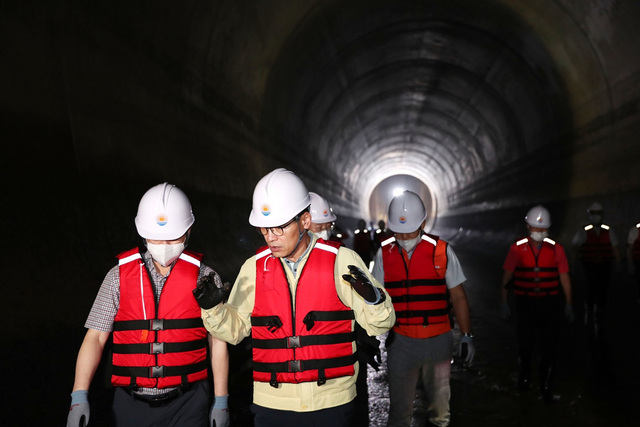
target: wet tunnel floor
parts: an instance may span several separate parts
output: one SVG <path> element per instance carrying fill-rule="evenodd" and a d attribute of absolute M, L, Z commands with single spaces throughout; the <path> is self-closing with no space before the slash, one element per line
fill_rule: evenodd
<path fill-rule="evenodd" d="M 593 351 L 581 322 L 562 325 L 562 338 L 555 391 L 563 397 L 557 405 L 546 405 L 538 398 L 536 376 L 532 376 L 532 389 L 524 395 L 516 391 L 517 365 L 514 324 L 501 321 L 498 316 L 501 261 L 456 248 L 468 280 L 465 284 L 470 301 L 476 350 L 473 366 L 464 372 L 453 364 L 451 379 L 451 426 L 517 426 L 636 426 L 640 417 L 639 391 L 637 385 L 640 381 L 640 350 L 637 336 L 639 317 L 635 284 L 630 277 L 621 274 L 612 283 L 606 336 L 598 351 Z M 19 414 L 15 421 L 4 419 L 1 425 L 63 425 L 68 409 L 75 359 L 84 331 L 77 325 L 71 330 L 59 317 L 46 324 L 22 325 L 24 331 L 19 338 L 10 340 L 0 353 L 0 362 L 5 369 L 5 380 L 2 387 L 2 414 Z M 248 343 L 244 342 L 237 346 L 231 346 L 230 403 L 233 425 L 237 427 L 253 426 L 250 408 L 252 390 Z M 385 353 L 383 344 L 383 364 L 378 373 L 368 366 L 369 410 L 371 427 L 385 426 L 389 404 Z M 92 410 L 90 427 L 108 426 L 112 392 L 104 366 L 105 357 L 90 391 Z M 413 426 L 426 426 L 426 410 L 422 398 L 417 394 Z M 574 278 L 574 286 L 579 299 L 580 282 Z"/>

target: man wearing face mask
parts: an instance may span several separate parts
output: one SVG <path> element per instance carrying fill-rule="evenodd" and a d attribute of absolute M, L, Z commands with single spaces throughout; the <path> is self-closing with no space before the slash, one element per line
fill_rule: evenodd
<path fill-rule="evenodd" d="M 427 216 L 425 206 L 418 195 L 408 190 L 392 199 L 388 213 L 388 226 L 395 236 L 383 241 L 375 257 L 372 275 L 383 282 L 393 302 L 397 320 L 386 342 L 388 357 L 390 406 L 388 426 L 411 426 L 414 398 L 420 375 L 428 401 L 426 406 L 430 408 L 429 423 L 438 426 L 448 426 L 450 421 L 450 375 L 453 340 L 452 326 L 449 316 L 451 304 L 462 336 L 457 354 L 465 367 L 471 365 L 475 352 L 471 331 L 471 324 L 467 296 L 462 284 L 466 279 L 453 249 L 443 240 L 423 232 Z"/>
<path fill-rule="evenodd" d="M 585 320 L 590 338 L 596 340 L 602 338 L 604 331 L 604 317 L 606 313 L 607 296 L 614 266 L 620 270 L 620 260 L 617 236 L 608 225 L 603 223 L 603 206 L 598 203 L 593 203 L 587 211 L 590 223 L 578 230 L 573 239 L 574 253 L 579 255 L 586 281 L 585 310 Z"/>
<path fill-rule="evenodd" d="M 89 388 L 99 364 L 108 338 L 113 333 L 111 381 L 115 389 L 113 411 L 115 425 L 135 427 L 152 426 L 209 426 L 224 427 L 229 426 L 228 397 L 228 352 L 226 343 L 207 334 L 200 315 L 200 308 L 192 293 L 199 278 L 208 278 L 218 287 L 223 287 L 220 278 L 214 270 L 201 263 L 202 255 L 185 249 L 195 219 L 187 196 L 175 186 L 165 183 L 153 187 L 146 192 L 140 201 L 135 222 L 138 233 L 144 240 L 146 251 L 135 248 L 117 255 L 118 264 L 109 271 L 102 284 L 85 325 L 87 331 L 78 355 L 70 410 L 66 427 L 90 426 Z M 214 403 L 210 410 L 208 373 L 210 365 L 214 380 Z"/>
<path fill-rule="evenodd" d="M 562 323 L 563 311 L 567 321 L 572 322 L 574 317 L 571 296 L 571 287 L 568 261 L 562 246 L 547 237 L 551 221 L 549 211 L 541 205 L 531 208 L 525 217 L 525 221 L 529 235 L 512 244 L 503 266 L 504 270 L 501 289 L 501 315 L 505 320 L 511 315 L 507 300 L 509 288 L 513 288 L 517 318 L 517 329 L 519 368 L 518 389 L 524 392 L 530 388 L 531 365 L 535 342 L 540 342 L 540 390 L 544 403 L 555 403 L 559 397 L 552 390 L 560 327 Z"/>
<path fill-rule="evenodd" d="M 311 200 L 310 210 L 311 216 L 311 223 L 310 230 L 319 238 L 328 241 L 330 237 L 333 225 L 337 218 L 327 201 L 321 196 L 314 192 L 308 192 Z"/>

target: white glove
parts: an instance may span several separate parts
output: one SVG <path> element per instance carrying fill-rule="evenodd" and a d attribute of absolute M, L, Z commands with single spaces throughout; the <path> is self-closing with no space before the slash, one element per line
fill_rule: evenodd
<path fill-rule="evenodd" d="M 465 368 L 471 365 L 475 354 L 475 347 L 473 343 L 473 340 L 471 336 L 463 336 L 460 341 L 459 353 L 458 355 L 462 362 Z"/>
<path fill-rule="evenodd" d="M 90 408 L 88 400 L 88 390 L 78 390 L 71 393 L 71 397 L 72 399 L 67 420 L 66 427 L 83 427 L 88 426 L 90 414 Z"/>

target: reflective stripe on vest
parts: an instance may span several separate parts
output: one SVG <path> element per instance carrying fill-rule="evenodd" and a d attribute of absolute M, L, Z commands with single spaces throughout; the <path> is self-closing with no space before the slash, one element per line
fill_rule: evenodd
<path fill-rule="evenodd" d="M 552 239 L 545 238 L 537 255 L 534 252 L 528 239 L 524 238 L 515 243 L 520 255 L 514 273 L 514 294 L 535 297 L 540 297 L 558 295 L 560 289 L 558 267 L 556 260 L 555 243 Z"/>
<path fill-rule="evenodd" d="M 281 260 L 272 256 L 268 248 L 259 249 L 256 258 L 256 280 L 255 303 L 252 315 L 253 379 L 260 382 L 269 382 L 274 386 L 281 382 L 292 383 L 316 381 L 321 385 L 327 379 L 355 374 L 354 365 L 358 357 L 354 350 L 355 335 L 353 326 L 354 312 L 340 301 L 336 289 L 334 269 L 339 243 L 327 242 L 319 239 L 311 250 L 297 284 L 294 306 L 287 277 Z"/>
<path fill-rule="evenodd" d="M 120 279 L 120 302 L 113 326 L 113 367 L 112 384 L 116 386 L 127 386 L 167 388 L 201 380 L 207 378 L 207 333 L 202 323 L 199 307 L 191 291 L 195 288 L 200 268 L 201 255 L 186 251 L 180 255 L 163 287 L 160 302 L 157 307 L 154 290 L 142 257 L 137 248 L 118 255 Z"/>
<path fill-rule="evenodd" d="M 384 272 L 384 285 L 392 299 L 397 318 L 396 323 L 402 325 L 429 325 L 449 322 L 448 316 L 450 309 L 447 289 L 445 279 L 447 259 L 446 254 L 446 242 L 441 241 L 435 236 L 429 236 L 425 234 L 414 250 L 407 267 L 401 249 L 394 238 L 388 239 L 382 243 L 382 249 Z"/>
<path fill-rule="evenodd" d="M 584 228 L 587 238 L 580 248 L 580 252 L 582 261 L 588 263 L 608 263 L 613 261 L 614 257 L 613 248 L 610 240 L 609 227 L 604 224 L 600 224 L 600 233 L 596 234 L 593 225 L 589 225 Z"/>

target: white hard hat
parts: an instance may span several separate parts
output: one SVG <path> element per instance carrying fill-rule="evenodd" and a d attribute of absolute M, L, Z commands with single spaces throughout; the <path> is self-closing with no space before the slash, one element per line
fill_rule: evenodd
<path fill-rule="evenodd" d="M 139 203 L 135 224 L 139 235 L 145 239 L 158 240 L 174 240 L 182 237 L 195 221 L 190 202 L 184 192 L 175 186 L 165 182 L 151 188 L 144 194 Z"/>
<path fill-rule="evenodd" d="M 334 222 L 337 218 L 333 212 L 327 201 L 321 196 L 314 192 L 309 192 L 311 202 L 310 209 L 311 216 L 312 222 L 318 224 L 323 223 Z"/>
<path fill-rule="evenodd" d="M 538 205 L 530 209 L 525 217 L 525 222 L 529 225 L 533 227 L 540 228 L 549 228 L 551 225 L 551 218 L 548 210 L 542 206 Z"/>
<path fill-rule="evenodd" d="M 389 229 L 395 233 L 412 233 L 419 229 L 422 223 L 427 218 L 427 213 L 424 204 L 418 195 L 410 191 L 404 191 L 403 193 L 393 198 L 390 203 L 388 215 L 388 223 Z"/>
<path fill-rule="evenodd" d="M 250 214 L 249 221 L 252 226 L 259 227 L 273 227 L 282 225 L 292 219 L 299 213 L 310 205 L 311 201 L 308 190 L 300 178 L 290 171 L 283 168 L 278 168 L 263 177 L 257 184 L 254 190 L 252 210 Z"/>
<path fill-rule="evenodd" d="M 596 202 L 589 207 L 587 211 L 588 213 L 594 211 L 603 211 L 603 208 L 601 204 Z"/>

